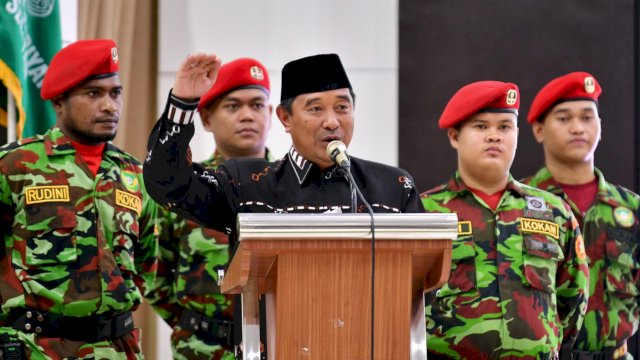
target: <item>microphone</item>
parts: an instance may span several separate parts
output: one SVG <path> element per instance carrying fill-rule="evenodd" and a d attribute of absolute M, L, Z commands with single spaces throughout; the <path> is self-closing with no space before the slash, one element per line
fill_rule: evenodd
<path fill-rule="evenodd" d="M 350 168 L 350 161 L 347 155 L 346 151 L 347 149 L 345 144 L 339 140 L 334 140 L 329 143 L 326 149 L 326 152 L 330 159 L 341 168 L 348 169 Z"/>
<path fill-rule="evenodd" d="M 366 208 L 371 218 L 371 295 L 371 338 L 370 359 L 374 360 L 375 326 L 375 253 L 375 228 L 373 211 L 370 205 L 357 186 L 355 180 L 350 172 L 350 161 L 346 151 L 346 145 L 342 142 L 338 140 L 334 140 L 329 143 L 326 149 L 326 153 L 333 162 L 339 166 L 347 178 L 350 187 L 351 197 L 351 211 L 356 213 L 357 205 L 357 198 L 359 197 Z"/>

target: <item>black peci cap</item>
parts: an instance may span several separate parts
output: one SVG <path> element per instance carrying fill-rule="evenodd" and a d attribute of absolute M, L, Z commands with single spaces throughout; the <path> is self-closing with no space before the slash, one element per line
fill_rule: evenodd
<path fill-rule="evenodd" d="M 334 54 L 322 54 L 294 60 L 288 63 L 283 67 L 282 74 L 282 80 L 281 101 L 295 97 L 301 94 L 327 91 L 344 88 L 352 88 L 346 73 L 338 55 Z"/>

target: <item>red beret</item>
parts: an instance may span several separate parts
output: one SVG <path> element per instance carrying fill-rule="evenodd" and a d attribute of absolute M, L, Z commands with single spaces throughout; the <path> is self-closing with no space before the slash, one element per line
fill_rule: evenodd
<path fill-rule="evenodd" d="M 65 47 L 58 52 L 52 59 L 45 75 L 41 89 L 41 97 L 45 100 L 51 99 L 69 90 L 78 85 L 86 79 L 93 76 L 118 72 L 119 66 L 117 47 L 115 41 L 108 39 L 96 39 L 94 40 L 80 40 Z"/>
<path fill-rule="evenodd" d="M 529 123 L 535 122 L 551 108 L 560 102 L 576 100 L 590 100 L 597 103 L 598 98 L 602 91 L 601 87 L 595 78 L 587 72 L 573 72 L 563 76 L 555 78 L 545 85 L 536 95 L 529 110 L 527 119 Z"/>
<path fill-rule="evenodd" d="M 518 87 L 514 84 L 497 81 L 479 81 L 467 85 L 463 87 L 455 93 L 448 103 L 439 120 L 439 128 L 451 128 L 464 121 L 473 115 L 480 112 L 509 112 L 517 114 L 518 112 L 520 100 Z"/>
<path fill-rule="evenodd" d="M 199 110 L 207 106 L 217 98 L 239 88 L 259 88 L 263 90 L 268 94 L 270 89 L 269 75 L 263 64 L 256 60 L 251 58 L 241 58 L 224 64 L 220 69 L 213 87 L 200 99 L 198 106 Z"/>

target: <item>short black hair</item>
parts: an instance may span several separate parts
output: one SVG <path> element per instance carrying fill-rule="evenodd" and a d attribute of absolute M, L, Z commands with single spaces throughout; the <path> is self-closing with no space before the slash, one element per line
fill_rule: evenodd
<path fill-rule="evenodd" d="M 282 100 L 279 105 L 280 106 L 285 109 L 286 113 L 292 114 L 292 104 L 298 96 L 294 96 L 296 97 L 292 97 Z M 352 98 L 354 107 L 355 107 L 356 98 L 355 94 L 351 88 L 349 88 L 349 92 Z"/>

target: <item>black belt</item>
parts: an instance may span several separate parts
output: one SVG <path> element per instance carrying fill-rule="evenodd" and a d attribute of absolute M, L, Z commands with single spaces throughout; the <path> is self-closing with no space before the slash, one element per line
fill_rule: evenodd
<path fill-rule="evenodd" d="M 627 352 L 627 346 L 626 342 L 620 346 L 616 348 L 611 348 L 605 349 L 601 351 L 582 351 L 574 349 L 572 350 L 573 360 L 615 360 L 620 358 L 624 356 Z"/>
<path fill-rule="evenodd" d="M 178 324 L 181 328 L 189 331 L 205 342 L 210 343 L 224 345 L 233 345 L 233 322 L 231 321 L 219 320 L 189 309 L 184 309 Z"/>
<path fill-rule="evenodd" d="M 15 329 L 27 333 L 34 333 L 40 336 L 65 338 L 70 340 L 94 343 L 104 339 L 115 340 L 131 332 L 134 328 L 133 318 L 130 311 L 119 314 L 108 314 L 94 315 L 83 317 L 76 317 L 66 316 L 35 310 L 24 309 L 22 310 L 14 310 L 10 316 L 10 321 Z"/>

